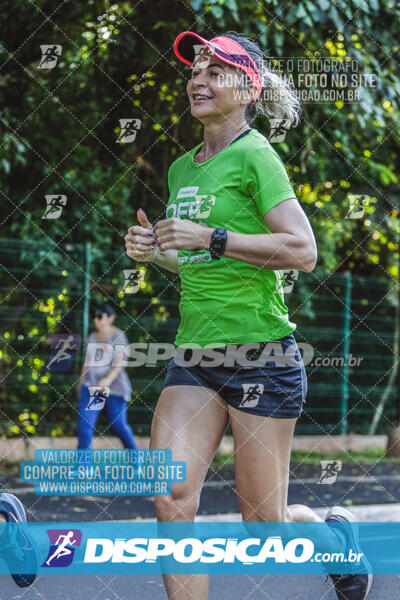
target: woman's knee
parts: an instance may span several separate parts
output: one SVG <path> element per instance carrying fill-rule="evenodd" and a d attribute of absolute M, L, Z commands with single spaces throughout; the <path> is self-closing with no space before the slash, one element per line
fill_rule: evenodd
<path fill-rule="evenodd" d="M 179 490 L 173 490 L 172 494 L 168 496 L 155 496 L 155 506 L 157 518 L 160 521 L 193 521 L 198 510 L 200 495 L 185 487 Z"/>

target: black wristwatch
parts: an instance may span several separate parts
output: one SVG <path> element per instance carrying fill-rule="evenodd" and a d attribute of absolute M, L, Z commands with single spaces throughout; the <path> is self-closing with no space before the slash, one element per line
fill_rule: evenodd
<path fill-rule="evenodd" d="M 227 240 L 227 230 L 222 228 L 216 228 L 213 232 L 210 241 L 209 248 L 211 255 L 212 259 L 220 259 L 223 254 L 224 254 Z"/>

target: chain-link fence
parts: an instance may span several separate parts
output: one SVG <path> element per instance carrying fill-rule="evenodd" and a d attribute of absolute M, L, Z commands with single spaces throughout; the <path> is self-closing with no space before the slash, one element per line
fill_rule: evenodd
<path fill-rule="evenodd" d="M 1 239 L 0 317 L 2 338 L 0 369 L 0 433 L 3 437 L 27 435 L 69 436 L 76 434 L 77 401 L 75 389 L 83 359 L 88 332 L 92 329 L 90 308 L 96 302 L 109 301 L 117 312 L 116 325 L 125 332 L 130 343 L 173 343 L 178 324 L 179 279 L 177 275 L 143 263 L 135 264 L 126 257 L 123 247 L 113 250 L 82 245 L 23 242 Z M 305 409 L 296 429 L 297 433 L 323 434 L 368 433 L 378 404 L 384 396 L 386 401 L 376 432 L 383 432 L 396 418 L 397 381 L 391 376 L 394 364 L 396 329 L 396 281 L 389 278 L 382 279 L 352 276 L 349 272 L 333 274 L 316 269 L 310 274 L 300 273 L 286 299 L 292 319 L 297 325 L 296 338 L 307 354 L 308 394 Z M 165 377 L 167 362 L 161 360 L 154 366 L 126 367 L 134 389 L 129 408 L 129 419 L 137 434 L 149 434 L 152 413 Z M 63 372 L 43 370 L 50 352 L 48 334 L 79 334 L 82 339 L 81 349 L 76 352 L 70 370 Z M 145 274 L 138 293 L 124 293 L 124 269 L 139 269 Z M 97 430 L 104 434 L 110 433 L 108 423 L 101 416 Z"/>

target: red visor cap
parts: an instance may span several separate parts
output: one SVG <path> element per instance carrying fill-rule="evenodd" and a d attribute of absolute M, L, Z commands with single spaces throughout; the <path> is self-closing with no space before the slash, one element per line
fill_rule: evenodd
<path fill-rule="evenodd" d="M 213 54 L 226 63 L 241 69 L 257 87 L 256 97 L 253 102 L 254 105 L 261 92 L 262 84 L 260 74 L 258 69 L 254 61 L 240 44 L 230 38 L 222 36 L 218 36 L 208 40 L 193 32 L 189 31 L 185 31 L 178 35 L 174 43 L 174 51 L 176 55 L 180 60 L 189 65 L 193 65 L 196 54 L 194 45 L 205 45 Z"/>

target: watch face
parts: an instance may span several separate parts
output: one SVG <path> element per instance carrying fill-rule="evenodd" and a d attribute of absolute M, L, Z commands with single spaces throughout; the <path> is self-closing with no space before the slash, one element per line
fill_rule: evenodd
<path fill-rule="evenodd" d="M 220 258 L 224 251 L 226 240 L 226 231 L 220 228 L 216 228 L 213 233 L 210 243 L 210 250 L 213 258 Z"/>

